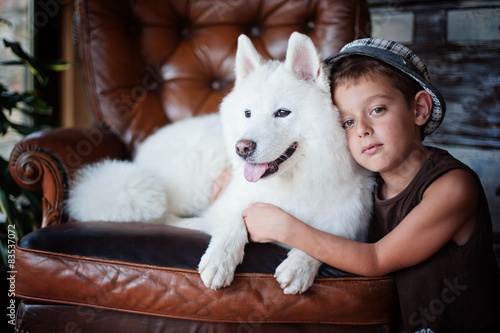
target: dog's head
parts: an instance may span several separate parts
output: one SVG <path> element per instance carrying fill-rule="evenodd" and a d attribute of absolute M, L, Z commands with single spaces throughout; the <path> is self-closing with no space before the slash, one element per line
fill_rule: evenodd
<path fill-rule="evenodd" d="M 285 61 L 264 61 L 256 50 L 249 38 L 244 35 L 239 36 L 235 64 L 236 81 L 234 89 L 224 100 L 220 108 L 226 140 L 232 157 L 233 164 L 242 165 L 245 177 L 248 181 L 255 182 L 267 176 L 282 174 L 287 170 L 297 167 L 299 162 L 307 158 L 304 149 L 316 144 L 309 139 L 314 137 L 313 133 L 322 122 L 332 122 L 321 115 L 331 113 L 332 107 L 328 79 L 312 40 L 308 37 L 299 33 L 293 33 L 289 40 Z"/>

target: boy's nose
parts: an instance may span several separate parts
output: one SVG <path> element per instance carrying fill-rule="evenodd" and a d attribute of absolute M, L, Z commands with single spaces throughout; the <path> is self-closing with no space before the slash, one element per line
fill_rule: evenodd
<path fill-rule="evenodd" d="M 364 137 L 373 134 L 373 130 L 369 123 L 363 120 L 358 120 L 357 123 L 357 130 L 359 137 Z"/>

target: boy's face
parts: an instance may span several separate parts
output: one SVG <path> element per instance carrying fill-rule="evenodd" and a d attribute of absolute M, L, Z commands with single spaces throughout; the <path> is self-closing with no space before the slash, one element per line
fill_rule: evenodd
<path fill-rule="evenodd" d="M 416 149 L 421 149 L 422 145 L 419 133 L 420 129 L 416 115 L 416 108 L 407 104 L 402 93 L 394 87 L 383 77 L 373 79 L 362 78 L 356 85 L 341 85 L 336 87 L 333 94 L 333 100 L 340 110 L 342 124 L 345 130 L 349 149 L 355 160 L 364 167 L 372 171 L 381 173 L 395 171 L 399 168 L 409 167 L 406 163 L 411 162 L 411 153 Z"/>

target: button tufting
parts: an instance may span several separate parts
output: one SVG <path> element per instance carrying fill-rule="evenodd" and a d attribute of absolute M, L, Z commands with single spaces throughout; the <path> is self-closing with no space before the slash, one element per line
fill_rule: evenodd
<path fill-rule="evenodd" d="M 181 36 L 185 39 L 189 39 L 191 35 L 191 30 L 189 28 L 185 27 L 183 28 L 182 28 L 180 32 Z"/>
<path fill-rule="evenodd" d="M 211 88 L 216 91 L 218 91 L 222 90 L 225 86 L 225 82 L 223 80 L 219 79 L 214 79 L 211 83 Z"/>
<path fill-rule="evenodd" d="M 306 28 L 305 26 L 306 31 L 311 31 L 315 29 L 316 25 L 315 21 L 313 20 L 311 20 L 306 23 Z"/>
<path fill-rule="evenodd" d="M 262 33 L 262 28 L 258 26 L 254 26 L 252 27 L 251 27 L 250 31 L 250 35 L 253 37 L 260 37 Z"/>

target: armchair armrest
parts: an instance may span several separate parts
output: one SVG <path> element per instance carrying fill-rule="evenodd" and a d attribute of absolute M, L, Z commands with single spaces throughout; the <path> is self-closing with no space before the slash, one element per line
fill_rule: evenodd
<path fill-rule="evenodd" d="M 23 139 L 15 146 L 10 156 L 9 167 L 13 179 L 23 188 L 33 191 L 41 190 L 43 208 L 42 227 L 63 222 L 63 214 L 64 202 L 67 195 L 66 191 L 71 180 L 74 176 L 76 170 L 89 163 L 96 162 L 105 158 L 120 159 L 128 159 L 130 155 L 126 147 L 117 136 L 110 132 L 94 128 L 59 128 L 31 134 Z"/>

